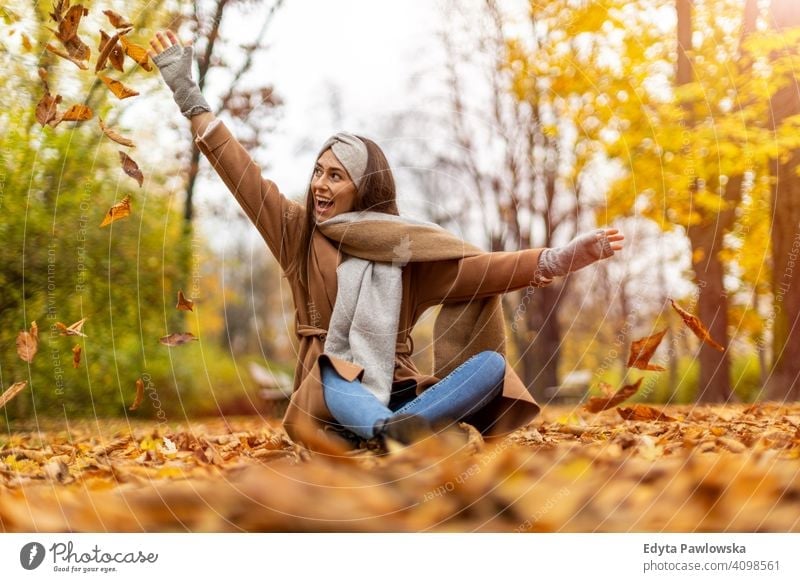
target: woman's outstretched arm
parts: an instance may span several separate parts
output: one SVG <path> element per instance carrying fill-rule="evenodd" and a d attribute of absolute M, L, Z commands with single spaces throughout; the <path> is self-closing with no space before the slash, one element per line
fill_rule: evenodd
<path fill-rule="evenodd" d="M 173 96 L 183 115 L 190 120 L 191 129 L 196 145 L 207 158 L 258 230 L 283 269 L 287 270 L 293 254 L 294 245 L 299 244 L 299 232 L 305 210 L 301 205 L 285 197 L 274 182 L 263 177 L 260 169 L 243 146 L 238 142 L 227 127 L 214 115 L 192 77 L 193 53 L 191 43 L 183 46 L 172 31 L 158 32 L 150 42 L 152 49 L 148 52 L 160 70 L 165 82 L 173 92 Z"/>

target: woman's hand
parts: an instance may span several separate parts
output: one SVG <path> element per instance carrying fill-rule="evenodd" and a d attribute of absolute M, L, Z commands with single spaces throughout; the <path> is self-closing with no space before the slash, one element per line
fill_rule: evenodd
<path fill-rule="evenodd" d="M 170 29 L 165 32 L 159 31 L 150 42 L 152 50 L 148 50 L 148 54 L 159 69 L 166 84 L 173 91 L 173 96 L 183 115 L 189 118 L 200 113 L 211 111 L 197 84 L 192 78 L 193 54 L 193 48 L 191 42 L 184 47 Z"/>
<path fill-rule="evenodd" d="M 539 257 L 538 266 L 538 274 L 547 279 L 557 276 L 564 276 L 569 273 L 580 269 L 598 260 L 613 256 L 616 251 L 622 250 L 622 242 L 625 236 L 615 228 L 602 228 L 577 236 L 569 243 L 563 247 L 549 248 L 544 249 Z"/>

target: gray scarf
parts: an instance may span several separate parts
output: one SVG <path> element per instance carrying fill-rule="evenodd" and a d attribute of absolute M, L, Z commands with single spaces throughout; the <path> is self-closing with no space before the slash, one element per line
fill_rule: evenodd
<path fill-rule="evenodd" d="M 395 256 L 391 263 L 372 261 L 350 255 L 346 255 L 337 269 L 337 295 L 324 346 L 325 353 L 356 363 L 365 368 L 362 384 L 375 395 L 381 403 L 388 406 L 394 376 L 395 356 L 402 292 L 402 267 L 408 262 L 409 256 L 408 244 L 401 243 L 392 249 Z M 341 213 L 324 222 L 325 225 L 373 220 L 390 221 L 408 225 L 421 225 L 443 230 L 439 225 L 429 222 L 371 211 Z"/>

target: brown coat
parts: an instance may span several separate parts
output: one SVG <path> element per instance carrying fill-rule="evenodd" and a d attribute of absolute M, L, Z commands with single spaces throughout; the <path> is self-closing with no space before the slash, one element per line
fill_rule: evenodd
<path fill-rule="evenodd" d="M 283 422 L 287 432 L 292 439 L 320 452 L 338 454 L 354 447 L 325 405 L 320 377 L 319 357 L 327 358 L 344 378 L 352 380 L 361 376 L 363 368 L 358 364 L 323 354 L 325 336 L 335 303 L 337 288 L 336 269 L 344 255 L 317 229 L 313 234 L 308 266 L 309 286 L 308 293 L 294 276 L 289 277 L 295 308 L 295 330 L 300 344 L 294 379 L 294 390 Z M 411 358 L 414 348 L 410 334 L 416 322 L 428 308 L 436 305 L 485 298 L 543 283 L 534 280 L 534 273 L 541 249 L 526 249 L 521 251 L 484 253 L 462 258 L 430 262 L 412 262 L 403 267 L 402 284 L 402 300 L 398 330 L 395 371 L 390 407 L 421 392 L 442 379 L 417 369 Z M 220 123 L 194 140 L 255 225 L 285 273 L 299 241 L 306 207 L 283 196 L 274 182 L 262 177 L 260 170 L 224 124 Z M 502 393 L 479 412 L 464 420 L 478 427 L 486 438 L 502 436 L 526 424 L 538 414 L 540 407 L 507 361 Z"/>

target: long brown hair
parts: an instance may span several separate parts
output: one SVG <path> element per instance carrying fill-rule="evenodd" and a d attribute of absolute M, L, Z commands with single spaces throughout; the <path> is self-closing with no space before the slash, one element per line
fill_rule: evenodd
<path fill-rule="evenodd" d="M 353 211 L 360 211 L 367 210 L 395 215 L 399 215 L 396 200 L 396 190 L 394 178 L 387 159 L 379 146 L 371 140 L 357 135 L 367 146 L 368 157 L 365 171 L 357 190 L 356 200 Z M 316 225 L 314 210 L 314 197 L 309 183 L 306 195 L 306 217 L 301 230 L 300 241 L 295 255 L 287 270 L 287 274 L 298 272 L 298 278 L 302 286 L 308 291 L 308 262 L 312 238 Z"/>

